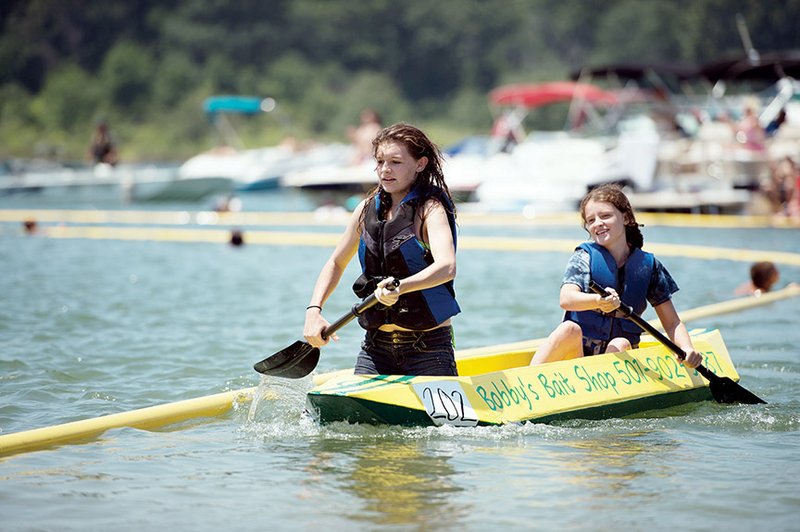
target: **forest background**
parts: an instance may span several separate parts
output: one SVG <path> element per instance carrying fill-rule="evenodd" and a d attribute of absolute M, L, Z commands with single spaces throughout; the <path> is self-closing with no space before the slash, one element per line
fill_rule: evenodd
<path fill-rule="evenodd" d="M 278 107 L 271 114 L 239 120 L 235 126 L 248 147 L 276 144 L 287 135 L 306 140 L 344 141 L 347 126 L 356 124 L 362 107 L 376 108 L 386 124 L 402 120 L 424 127 L 441 145 L 475 133 L 487 133 L 492 121 L 486 93 L 500 84 L 566 79 L 572 70 L 588 65 L 628 62 L 663 62 L 700 63 L 745 53 L 735 19 L 741 13 L 757 50 L 763 52 L 800 47 L 800 0 L 330 0 L 3 0 L 0 4 L 0 157 L 48 157 L 65 161 L 82 160 L 94 125 L 101 120 L 109 122 L 124 161 L 179 161 L 212 146 L 216 139 L 202 110 L 203 99 L 218 94 L 254 95 L 275 98 Z"/>

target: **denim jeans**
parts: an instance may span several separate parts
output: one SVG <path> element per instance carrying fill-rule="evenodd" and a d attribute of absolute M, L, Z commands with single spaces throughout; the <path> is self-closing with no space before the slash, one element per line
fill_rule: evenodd
<path fill-rule="evenodd" d="M 356 362 L 355 374 L 453 376 L 457 375 L 454 353 L 452 327 L 448 326 L 428 331 L 402 331 L 388 332 L 377 330 L 367 332 Z"/>

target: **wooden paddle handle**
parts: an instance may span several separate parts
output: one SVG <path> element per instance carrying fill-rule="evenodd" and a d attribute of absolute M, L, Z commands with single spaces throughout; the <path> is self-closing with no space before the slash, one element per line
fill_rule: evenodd
<path fill-rule="evenodd" d="M 619 309 L 624 315 L 667 347 L 678 356 L 679 360 L 683 360 L 687 357 L 685 351 L 678 346 L 670 339 L 634 312 L 631 307 L 620 301 Z M 701 375 L 711 382 L 715 382 L 721 378 L 709 370 L 701 364 L 695 368 Z M 604 297 L 610 295 L 605 289 L 593 280 L 590 280 L 589 286 L 592 291 Z"/>
<path fill-rule="evenodd" d="M 670 339 L 664 335 L 645 320 L 636 314 L 630 306 L 621 301 L 619 309 L 624 315 L 635 323 L 644 330 L 652 335 L 665 345 L 682 359 L 686 357 L 686 353 Z M 589 288 L 602 297 L 606 297 L 610 295 L 605 289 L 593 280 L 590 280 Z"/>
<path fill-rule="evenodd" d="M 332 334 L 340 329 L 365 311 L 379 303 L 374 293 L 372 293 L 360 303 L 353 305 L 349 313 L 343 316 L 327 327 L 322 332 L 322 337 L 326 339 Z M 398 287 L 400 283 L 400 280 L 395 278 L 391 283 L 387 284 L 387 288 L 391 290 Z"/>

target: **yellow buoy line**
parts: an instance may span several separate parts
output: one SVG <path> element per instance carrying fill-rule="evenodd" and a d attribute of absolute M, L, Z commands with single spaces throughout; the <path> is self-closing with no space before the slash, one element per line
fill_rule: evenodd
<path fill-rule="evenodd" d="M 224 243 L 230 241 L 231 231 L 227 229 L 197 229 L 170 227 L 144 228 L 136 227 L 92 226 L 56 226 L 47 228 L 43 235 L 52 238 L 143 241 L 182 242 L 205 243 Z M 317 246 L 332 247 L 336 245 L 339 237 L 339 233 L 317 233 L 268 231 L 250 230 L 243 233 L 246 244 L 301 246 Z"/>
<path fill-rule="evenodd" d="M 71 443 L 91 441 L 110 429 L 126 427 L 149 430 L 172 425 L 192 419 L 217 417 L 227 413 L 236 405 L 250 403 L 257 390 L 255 386 L 181 401 L 40 428 L 0 436 L 0 456 L 8 456 Z M 790 285 L 785 288 L 758 296 L 750 296 L 686 310 L 681 313 L 682 320 L 687 322 L 727 313 L 737 312 L 769 304 L 800 295 L 800 285 Z M 458 352 L 457 357 L 472 356 L 488 350 L 497 351 L 501 349 L 511 352 L 533 348 L 539 345 L 544 339 L 536 339 L 519 342 L 462 350 Z M 650 324 L 660 327 L 655 319 Z"/>
<path fill-rule="evenodd" d="M 230 241 L 230 229 L 212 228 L 153 227 L 86 226 L 61 225 L 47 228 L 40 233 L 50 238 L 185 242 L 204 243 L 224 243 Z M 659 255 L 708 260 L 726 260 L 746 262 L 771 261 L 777 264 L 800 266 L 800 254 L 796 253 L 764 250 L 748 250 L 708 246 L 647 243 L 645 249 Z M 550 251 L 570 253 L 578 243 L 573 239 L 543 239 L 519 237 L 465 236 L 459 238 L 459 249 L 464 250 L 524 251 L 535 252 Z M 244 241 L 248 244 L 294 246 L 315 246 L 332 247 L 337 244 L 339 233 L 281 232 L 275 231 L 249 230 L 244 233 Z"/>
<path fill-rule="evenodd" d="M 91 440 L 110 429 L 126 427 L 149 430 L 185 421 L 189 419 L 218 417 L 228 412 L 235 403 L 249 402 L 256 388 L 247 388 L 202 397 L 82 420 L 0 436 L 0 456 L 16 454 L 65 444 Z"/>
<path fill-rule="evenodd" d="M 796 253 L 762 250 L 747 250 L 699 245 L 683 245 L 652 243 L 645 243 L 645 249 L 657 255 L 681 257 L 708 260 L 726 260 L 751 262 L 756 261 L 770 261 L 780 264 L 800 266 L 800 254 Z M 578 243 L 573 240 L 563 239 L 538 239 L 519 237 L 461 237 L 459 241 L 459 250 L 470 249 L 505 251 L 543 251 L 572 252 Z"/>
<path fill-rule="evenodd" d="M 21 222 L 27 220 L 34 220 L 40 223 L 101 224 L 171 225 L 222 225 L 267 226 L 325 225 L 342 226 L 347 222 L 350 214 L 343 210 L 311 212 L 228 212 L 200 211 L 148 211 L 114 210 L 62 210 L 52 209 L 18 210 L 5 209 L 0 211 L 0 222 Z"/>
<path fill-rule="evenodd" d="M 167 225 L 226 225 L 249 226 L 343 226 L 351 214 L 343 209 L 318 210 L 311 212 L 244 212 L 178 211 L 47 209 L 0 209 L 0 222 L 22 222 L 26 220 L 34 220 L 40 223 Z M 699 227 L 710 228 L 800 228 L 800 220 L 767 216 L 658 213 L 637 212 L 638 222 L 651 226 Z M 575 212 L 536 214 L 475 212 L 462 208 L 458 216 L 460 226 L 504 226 L 529 225 L 573 226 L 580 225 L 579 215 Z"/>

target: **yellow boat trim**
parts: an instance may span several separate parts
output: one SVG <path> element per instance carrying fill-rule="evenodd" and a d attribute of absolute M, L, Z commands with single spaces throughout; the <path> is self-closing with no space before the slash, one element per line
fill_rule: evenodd
<path fill-rule="evenodd" d="M 414 377 L 386 381 L 384 386 L 376 386 L 373 377 L 340 374 L 308 392 L 311 404 L 330 409 L 327 414 L 334 417 L 327 419 L 324 409 L 319 414 L 323 421 L 331 420 L 352 406 L 367 403 L 374 413 L 386 409 L 386 422 L 395 423 L 408 418 L 407 412 L 420 413 L 412 417 L 424 419 L 425 413 L 430 417 L 429 424 L 452 424 L 460 426 L 512 423 L 556 418 L 562 415 L 654 398 L 673 392 L 682 392 L 707 388 L 708 384 L 698 373 L 679 364 L 672 353 L 661 344 L 654 344 L 625 353 L 610 354 L 534 366 L 510 367 L 505 359 L 494 357 L 468 367 L 459 364 L 460 377 Z M 738 381 L 739 377 L 718 330 L 693 334 L 693 344 L 705 357 L 704 365 L 716 374 Z M 392 420 L 392 410 L 402 412 Z"/>
<path fill-rule="evenodd" d="M 495 363 L 492 358 L 502 358 L 509 368 L 529 364 L 533 352 L 544 342 L 546 338 L 538 338 L 488 346 L 465 349 L 457 351 L 456 356 L 459 373 L 475 374 L 481 371 L 471 368 L 470 364 L 476 363 L 485 364 L 484 368 Z M 794 284 L 773 292 L 766 293 L 759 296 L 749 296 L 680 311 L 681 319 L 685 323 L 729 313 L 738 312 L 770 304 L 789 298 L 800 296 L 800 285 Z M 353 370 L 351 368 L 336 371 L 317 374 L 312 377 L 313 386 L 318 386 L 330 379 L 343 375 L 352 374 Z M 661 323 L 657 318 L 647 322 L 659 329 L 663 330 Z M 645 334 L 642 338 L 642 346 L 654 341 L 650 336 Z"/>

